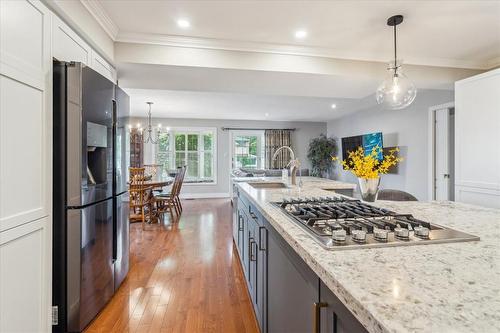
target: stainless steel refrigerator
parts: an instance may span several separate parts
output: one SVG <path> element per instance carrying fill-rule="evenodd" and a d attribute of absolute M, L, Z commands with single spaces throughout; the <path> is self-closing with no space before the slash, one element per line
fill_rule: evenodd
<path fill-rule="evenodd" d="M 124 122 L 129 113 L 128 96 L 111 82 L 84 64 L 53 61 L 53 103 L 54 107 L 53 122 L 53 302 L 54 309 L 53 332 L 81 332 L 107 303 L 128 272 L 128 216 L 126 208 L 125 155 Z"/>

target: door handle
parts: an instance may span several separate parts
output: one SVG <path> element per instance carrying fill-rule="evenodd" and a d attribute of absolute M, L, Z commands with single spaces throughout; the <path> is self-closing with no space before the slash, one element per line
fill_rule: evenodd
<path fill-rule="evenodd" d="M 263 245 L 264 237 L 262 237 L 262 230 L 266 231 L 265 227 L 259 227 L 259 237 L 258 241 L 259 239 L 258 249 L 261 251 L 265 251 L 266 249 Z"/>
<path fill-rule="evenodd" d="M 319 326 L 320 320 L 320 309 L 328 306 L 328 303 L 324 302 L 314 302 L 313 305 L 313 328 L 312 332 L 315 333 L 319 333 L 320 331 L 320 324 Z"/>

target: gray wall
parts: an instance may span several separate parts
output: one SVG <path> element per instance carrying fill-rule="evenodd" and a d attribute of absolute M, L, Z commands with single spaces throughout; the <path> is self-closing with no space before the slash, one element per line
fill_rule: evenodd
<path fill-rule="evenodd" d="M 428 107 L 454 101 L 454 91 L 434 90 L 419 91 L 414 102 L 405 110 L 384 110 L 378 106 L 372 107 L 344 117 L 328 122 L 328 135 L 338 139 L 340 151 L 340 138 L 345 137 L 376 132 L 383 132 L 384 147 L 399 146 L 404 160 L 399 167 L 398 174 L 388 174 L 383 176 L 381 182 L 381 188 L 387 188 L 403 190 L 415 195 L 420 200 L 428 200 Z M 358 181 L 350 172 L 343 171 L 341 166 L 337 166 L 333 178 L 343 181 L 352 182 Z"/>
<path fill-rule="evenodd" d="M 217 184 L 213 185 L 193 185 L 191 184 L 183 186 L 182 193 L 198 197 L 205 193 L 221 195 L 229 194 L 230 152 L 229 131 L 222 131 L 221 127 L 256 128 L 273 128 L 277 129 L 290 128 L 296 128 L 292 135 L 292 139 L 293 147 L 298 159 L 301 161 L 304 168 L 310 168 L 310 163 L 307 159 L 307 151 L 310 140 L 327 131 L 327 124 L 324 122 L 287 122 L 265 121 L 213 120 L 215 119 L 177 119 L 157 118 L 153 120 L 153 124 L 161 123 L 163 127 L 217 127 Z M 143 125 L 147 123 L 147 119 L 143 118 L 132 118 L 130 123 L 135 124 L 140 121 Z"/>

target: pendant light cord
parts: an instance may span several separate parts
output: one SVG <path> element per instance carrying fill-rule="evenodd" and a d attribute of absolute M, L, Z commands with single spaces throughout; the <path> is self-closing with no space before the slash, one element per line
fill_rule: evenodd
<path fill-rule="evenodd" d="M 397 42 L 396 25 L 394 25 L 394 66 L 395 72 L 397 69 Z"/>

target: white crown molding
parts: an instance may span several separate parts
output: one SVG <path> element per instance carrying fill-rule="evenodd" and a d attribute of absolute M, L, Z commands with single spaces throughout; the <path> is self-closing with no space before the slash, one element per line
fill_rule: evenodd
<path fill-rule="evenodd" d="M 119 32 L 119 29 L 115 22 L 113 21 L 106 11 L 102 6 L 97 0 L 79 0 L 82 4 L 90 13 L 94 18 L 111 38 L 114 41 L 116 41 L 116 38 Z"/>
<path fill-rule="evenodd" d="M 160 45 L 167 46 L 222 50 L 252 52 L 292 55 L 332 58 L 346 60 L 377 62 L 387 63 L 390 59 L 374 54 L 370 54 L 360 55 L 322 47 L 316 47 L 256 42 L 231 40 L 169 35 L 143 33 L 127 32 L 120 31 L 116 37 L 115 42 Z M 424 59 L 420 58 L 405 58 L 404 64 L 428 66 L 486 70 L 492 67 L 489 63 L 474 61 L 456 59 L 438 58 L 433 58 L 429 57 Z"/>

